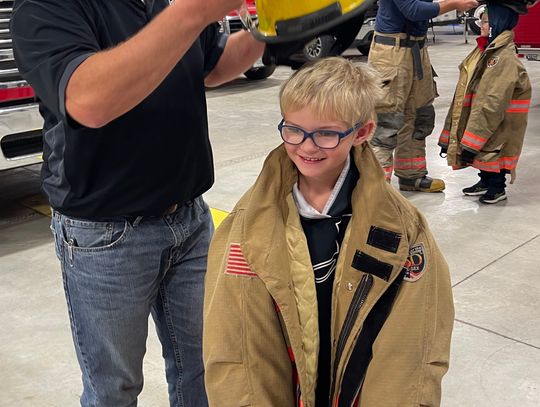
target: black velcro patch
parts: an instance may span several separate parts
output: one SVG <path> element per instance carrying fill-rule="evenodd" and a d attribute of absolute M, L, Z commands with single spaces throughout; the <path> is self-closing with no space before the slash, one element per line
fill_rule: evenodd
<path fill-rule="evenodd" d="M 392 265 L 378 260 L 375 258 L 361 251 L 357 250 L 352 263 L 352 267 L 360 271 L 368 273 L 376 276 L 388 282 L 392 271 Z"/>
<path fill-rule="evenodd" d="M 372 246 L 394 253 L 396 253 L 402 236 L 401 234 L 391 231 L 375 226 L 371 226 L 370 231 L 368 235 L 367 243 Z"/>

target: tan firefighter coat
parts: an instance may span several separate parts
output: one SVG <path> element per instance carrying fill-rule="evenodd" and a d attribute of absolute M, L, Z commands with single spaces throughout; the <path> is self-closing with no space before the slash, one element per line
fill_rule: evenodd
<path fill-rule="evenodd" d="M 517 57 L 512 31 L 503 31 L 483 53 L 477 46 L 460 65 L 460 75 L 452 104 L 449 109 L 443 129 L 439 139 L 439 145 L 448 149 L 447 161 L 449 165 L 457 169 L 465 167 L 460 160 L 460 155 L 464 148 L 476 154 L 472 166 L 480 170 L 491 172 L 499 172 L 503 169 L 509 170 L 515 179 L 515 171 L 522 147 L 527 124 L 527 119 L 531 96 L 531 85 L 526 70 Z M 473 72 L 467 72 L 467 64 L 476 58 L 478 61 Z"/>
<path fill-rule="evenodd" d="M 318 346 L 318 323 L 315 282 L 306 240 L 291 192 L 298 173 L 281 145 L 270 154 L 256 182 L 246 193 L 217 230 L 211 244 L 205 290 L 203 353 L 205 368 L 205 380 L 210 406 L 215 407 L 314 407 Z M 422 215 L 387 182 L 371 148 L 365 145 L 354 150 L 354 160 L 361 175 L 352 197 L 353 213 L 344 238 L 335 275 L 332 313 L 333 363 L 333 405 L 341 393 L 344 374 L 367 317 L 396 278 L 404 275 L 389 315 L 372 345 L 373 354 L 364 377 L 354 384 L 358 390 L 355 396 L 361 407 L 400 407 L 439 406 L 441 393 L 441 379 L 447 370 L 454 311 L 448 267 L 434 240 Z M 296 373 L 299 384 L 299 393 L 293 385 Z"/>

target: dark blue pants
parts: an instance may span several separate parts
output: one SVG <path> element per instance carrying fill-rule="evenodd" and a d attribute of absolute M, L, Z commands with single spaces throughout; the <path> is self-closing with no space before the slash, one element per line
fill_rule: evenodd
<path fill-rule="evenodd" d="M 479 176 L 481 180 L 487 187 L 490 193 L 496 193 L 503 192 L 506 187 L 506 175 L 508 172 L 508 170 L 504 169 L 499 172 L 494 172 L 480 171 Z"/>

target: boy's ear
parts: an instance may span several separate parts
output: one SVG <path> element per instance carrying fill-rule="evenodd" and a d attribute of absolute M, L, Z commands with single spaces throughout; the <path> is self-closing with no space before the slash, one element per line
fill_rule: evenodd
<path fill-rule="evenodd" d="M 369 140 L 375 130 L 375 125 L 374 121 L 370 120 L 363 125 L 360 129 L 356 130 L 355 136 L 353 140 L 353 144 L 354 146 L 358 146 Z"/>

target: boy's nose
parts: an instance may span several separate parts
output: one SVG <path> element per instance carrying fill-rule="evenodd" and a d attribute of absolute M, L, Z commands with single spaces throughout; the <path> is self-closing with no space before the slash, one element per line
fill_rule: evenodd
<path fill-rule="evenodd" d="M 312 138 L 309 137 L 304 140 L 304 141 L 300 146 L 303 151 L 319 151 L 320 149 L 314 142 Z"/>

